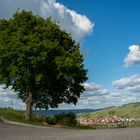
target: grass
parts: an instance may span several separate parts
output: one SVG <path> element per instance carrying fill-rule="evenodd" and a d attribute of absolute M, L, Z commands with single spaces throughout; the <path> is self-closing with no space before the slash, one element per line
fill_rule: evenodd
<path fill-rule="evenodd" d="M 51 126 L 53 125 L 61 127 L 66 127 L 70 128 L 72 127 L 76 127 L 77 123 L 73 121 L 76 120 L 76 115 L 74 113 L 62 114 L 57 115 L 53 116 L 45 116 L 47 117 L 37 115 L 33 115 L 31 120 L 26 120 L 25 117 L 25 111 L 21 111 L 10 109 L 4 108 L 0 108 L 0 121 L 2 121 L 4 119 L 10 120 L 11 121 L 23 123 L 28 124 L 43 126 Z"/>
<path fill-rule="evenodd" d="M 41 116 L 34 115 L 31 120 L 26 120 L 25 117 L 25 113 L 24 111 L 20 111 L 11 109 L 4 108 L 0 108 L 0 121 L 2 121 L 2 118 L 12 121 L 17 122 L 28 124 L 43 126 L 52 126 L 48 124 L 44 124 L 44 122 Z M 92 129 L 94 128 L 90 126 L 86 126 L 76 125 L 77 124 L 71 125 L 67 124 L 63 125 L 63 123 L 66 123 L 64 118 L 64 122 L 59 122 L 60 124 L 60 126 L 58 125 L 60 127 L 74 129 Z M 57 117 L 63 117 L 69 119 L 69 117 L 65 116 L 66 115 L 62 116 L 60 116 L 64 114 L 62 114 Z M 48 116 L 51 117 L 56 117 L 54 116 Z M 69 113 L 68 115 L 70 115 Z M 59 120 L 61 120 L 60 118 Z"/>
<path fill-rule="evenodd" d="M 87 118 L 100 118 L 110 115 L 117 115 L 121 117 L 132 118 L 140 118 L 140 102 L 138 103 L 129 104 L 118 107 L 114 107 L 106 108 L 106 109 L 91 113 L 89 113 L 81 114 L 80 116 Z"/>
<path fill-rule="evenodd" d="M 35 125 L 39 125 L 43 126 L 44 124 L 44 122 L 43 122 L 41 117 L 39 116 L 33 116 L 31 120 L 26 120 L 25 117 L 25 112 L 23 111 L 14 110 L 12 109 L 0 108 L 0 117 L 1 119 L 0 120 L 2 120 L 2 118 L 12 121 L 23 123 Z"/>

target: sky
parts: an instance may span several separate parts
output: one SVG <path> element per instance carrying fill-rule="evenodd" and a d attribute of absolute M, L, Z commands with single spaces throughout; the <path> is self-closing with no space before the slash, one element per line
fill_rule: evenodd
<path fill-rule="evenodd" d="M 73 39 L 81 43 L 81 52 L 84 57 L 84 63 L 85 67 L 88 71 L 87 75 L 89 79 L 83 84 L 86 90 L 81 96 L 76 106 L 63 104 L 58 108 L 63 109 L 76 109 L 89 108 L 94 109 L 103 108 L 111 106 L 121 105 L 133 102 L 140 102 L 140 7 L 140 0 L 29 0 L 0 0 L 0 18 L 4 18 L 8 19 L 18 9 L 32 10 L 36 14 L 41 16 L 45 18 L 51 16 L 54 20 L 58 21 L 62 29 L 66 30 L 67 32 L 71 33 Z M 1 85 L 0 90 L 0 107 L 6 107 L 10 106 L 17 109 L 24 109 L 26 105 L 17 98 L 17 94 L 10 89 L 4 90 Z"/>

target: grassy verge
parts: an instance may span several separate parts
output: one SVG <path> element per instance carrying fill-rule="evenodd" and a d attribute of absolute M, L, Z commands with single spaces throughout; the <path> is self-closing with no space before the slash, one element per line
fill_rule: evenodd
<path fill-rule="evenodd" d="M 0 121 L 2 121 L 2 118 L 7 120 L 21 123 L 36 125 L 43 126 L 52 126 L 65 127 L 63 128 L 68 127 L 66 128 L 76 127 L 77 123 L 76 125 L 76 115 L 72 113 L 65 114 L 61 114 L 52 116 L 47 116 L 33 115 L 31 120 L 26 120 L 25 117 L 25 112 L 23 111 L 21 111 L 10 109 L 3 108 L 5 109 L 0 108 Z"/>
<path fill-rule="evenodd" d="M 52 116 L 47 116 L 44 118 L 40 116 L 36 115 L 33 116 L 31 120 L 26 120 L 25 117 L 25 112 L 23 111 L 21 111 L 10 109 L 3 108 L 5 109 L 0 108 L 0 121 L 2 121 L 2 119 L 1 118 L 16 122 L 28 124 L 43 126 L 49 126 L 58 127 L 77 129 L 93 129 L 93 127 L 89 126 L 85 126 L 77 125 L 75 121 L 76 117 L 76 115 L 72 113 L 56 115 Z"/>
<path fill-rule="evenodd" d="M 25 112 L 24 111 L 20 111 L 11 109 L 7 109 L 3 108 L 5 109 L 0 108 L 0 119 L 2 122 L 2 118 L 12 121 L 23 123 L 35 125 L 39 125 L 44 126 L 45 125 L 41 117 L 39 116 L 33 116 L 31 120 L 26 120 L 25 117 Z"/>
<path fill-rule="evenodd" d="M 139 123 L 135 122 L 131 123 L 130 124 L 129 122 L 128 127 L 140 127 L 140 121 Z"/>

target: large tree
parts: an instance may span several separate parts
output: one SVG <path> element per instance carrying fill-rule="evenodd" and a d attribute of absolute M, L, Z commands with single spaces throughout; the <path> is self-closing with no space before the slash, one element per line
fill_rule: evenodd
<path fill-rule="evenodd" d="M 78 99 L 80 95 L 84 90 L 84 86 L 81 84 L 87 79 L 86 74 L 87 70 L 85 70 L 83 63 L 83 57 L 80 53 L 80 48 L 79 44 L 75 42 L 69 34 L 61 29 L 57 23 L 50 18 L 45 19 L 39 16 L 35 15 L 31 12 L 26 11 L 17 11 L 13 16 L 13 17 L 7 20 L 3 19 L 0 20 L 0 80 L 1 84 L 5 84 L 7 88 L 11 84 L 13 89 L 17 92 L 19 97 L 26 103 L 26 118 L 29 119 L 31 118 L 32 107 L 39 108 L 43 108 L 48 109 L 49 107 L 53 108 L 57 107 L 61 103 L 71 103 L 76 104 Z"/>

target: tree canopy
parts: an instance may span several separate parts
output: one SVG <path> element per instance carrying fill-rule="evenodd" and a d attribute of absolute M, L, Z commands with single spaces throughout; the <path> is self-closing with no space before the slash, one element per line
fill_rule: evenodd
<path fill-rule="evenodd" d="M 23 10 L 15 13 L 12 18 L 8 19 L 1 19 L 0 22 L 0 80 L 1 84 L 5 84 L 7 88 L 11 84 L 13 89 L 17 92 L 19 97 L 25 102 L 29 96 L 30 92 L 32 96 L 31 105 L 33 105 L 37 108 L 41 108 L 58 107 L 59 104 L 64 102 L 69 104 L 72 103 L 76 104 L 78 99 L 80 95 L 84 90 L 83 82 L 87 80 L 86 74 L 87 70 L 84 68 L 83 61 L 83 57 L 80 53 L 80 45 L 73 40 L 70 34 L 62 30 L 58 24 L 50 18 L 45 19 L 39 16 L 35 15 L 31 12 Z"/>

